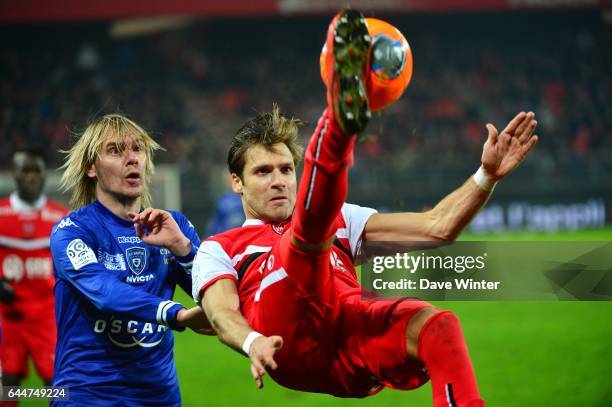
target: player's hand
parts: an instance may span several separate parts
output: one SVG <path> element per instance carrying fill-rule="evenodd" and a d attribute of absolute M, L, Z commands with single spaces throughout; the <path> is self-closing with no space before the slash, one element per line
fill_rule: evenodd
<path fill-rule="evenodd" d="M 496 181 L 504 177 L 517 168 L 536 143 L 539 137 L 533 134 L 537 124 L 535 118 L 535 114 L 532 112 L 527 113 L 521 112 L 511 120 L 504 130 L 500 134 L 494 126 L 490 123 L 486 125 L 488 132 L 488 138 L 483 147 L 482 161 L 482 165 L 485 172 L 490 178 Z"/>
<path fill-rule="evenodd" d="M 128 216 L 132 219 L 137 235 L 147 244 L 164 247 L 168 249 L 174 254 L 178 256 L 186 256 L 191 250 L 191 241 L 183 234 L 178 225 L 170 213 L 164 210 L 148 208 L 139 213 L 128 212 Z"/>
<path fill-rule="evenodd" d="M 208 335 L 216 335 L 215 329 L 213 329 L 204 312 L 200 307 L 194 307 L 189 309 L 181 309 L 177 314 L 177 324 L 180 326 L 187 327 L 199 334 Z"/>
<path fill-rule="evenodd" d="M 251 361 L 251 374 L 259 389 L 262 389 L 264 385 L 263 381 L 263 377 L 266 373 L 268 369 L 274 370 L 277 368 L 277 364 L 274 359 L 274 354 L 283 347 L 283 340 L 281 336 L 272 336 L 268 337 L 264 336 L 260 336 L 253 341 L 249 350 L 249 357 Z"/>

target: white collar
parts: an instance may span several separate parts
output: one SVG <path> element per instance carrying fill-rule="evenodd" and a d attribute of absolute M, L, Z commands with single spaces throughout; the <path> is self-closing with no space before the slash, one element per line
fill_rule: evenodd
<path fill-rule="evenodd" d="M 246 219 L 242 226 L 252 226 L 259 225 L 263 225 L 266 223 L 262 220 L 253 218 L 251 219 Z"/>
<path fill-rule="evenodd" d="M 47 197 L 43 194 L 32 204 L 31 204 L 23 200 L 18 196 L 17 192 L 13 192 L 10 196 L 10 203 L 13 210 L 20 212 L 30 212 L 42 209 L 47 203 Z"/>

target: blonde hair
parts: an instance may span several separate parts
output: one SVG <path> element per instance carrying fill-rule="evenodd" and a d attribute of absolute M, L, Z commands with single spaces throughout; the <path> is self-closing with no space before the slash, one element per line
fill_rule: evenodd
<path fill-rule="evenodd" d="M 147 159 L 145 170 L 144 189 L 141 198 L 141 205 L 148 208 L 151 204 L 149 185 L 154 170 L 153 157 L 154 150 L 164 150 L 158 143 L 154 141 L 142 127 L 128 118 L 120 114 L 108 114 L 93 121 L 76 140 L 73 146 L 68 150 L 60 152 L 66 154 L 66 160 L 60 168 L 64 170 L 60 186 L 63 192 L 73 189 L 70 201 L 71 209 L 75 210 L 94 202 L 96 198 L 96 179 L 87 176 L 87 170 L 95 161 L 105 141 L 115 141 L 118 146 L 122 146 L 125 136 L 135 132 L 141 139 Z"/>

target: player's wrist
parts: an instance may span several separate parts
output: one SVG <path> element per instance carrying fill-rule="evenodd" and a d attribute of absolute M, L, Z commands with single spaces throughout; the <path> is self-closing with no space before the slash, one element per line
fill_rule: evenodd
<path fill-rule="evenodd" d="M 192 242 L 184 235 L 178 238 L 176 242 L 168 248 L 175 256 L 182 257 L 189 255 L 192 250 Z"/>
<path fill-rule="evenodd" d="M 264 336 L 258 332 L 254 331 L 251 331 L 247 336 L 244 341 L 242 345 L 242 349 L 244 353 L 248 356 L 250 355 L 250 349 L 254 341 L 259 337 Z"/>
<path fill-rule="evenodd" d="M 184 331 L 186 328 L 186 323 L 185 318 L 187 309 L 182 304 L 172 302 L 172 304 L 167 311 L 165 317 L 161 322 L 165 325 L 174 330 L 179 331 Z"/>
<path fill-rule="evenodd" d="M 497 180 L 493 177 L 486 171 L 482 165 L 481 165 L 477 171 L 473 176 L 473 179 L 477 186 L 481 189 L 489 192 L 493 190 L 497 182 Z"/>

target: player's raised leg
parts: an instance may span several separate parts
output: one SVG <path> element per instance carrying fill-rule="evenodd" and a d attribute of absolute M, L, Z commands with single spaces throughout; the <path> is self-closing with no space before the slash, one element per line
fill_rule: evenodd
<path fill-rule="evenodd" d="M 348 193 L 348 171 L 352 161 L 355 134 L 366 127 L 370 114 L 364 85 L 371 42 L 363 16 L 356 11 L 343 11 L 335 17 L 329 28 L 326 46 L 333 49 L 329 62 L 334 72 L 333 79 L 328 87 L 328 107 L 324 112 L 310 141 L 305 154 L 304 170 L 298 190 L 295 209 L 292 216 L 291 230 L 283 235 L 279 245 L 273 248 L 268 257 L 260 291 L 257 326 L 262 333 L 280 335 L 285 339 L 285 346 L 278 352 L 279 371 L 273 374 L 278 381 L 291 388 L 312 389 L 304 380 L 301 373 L 305 366 L 295 366 L 291 361 L 296 353 L 303 354 L 316 348 L 324 349 L 323 342 L 333 340 L 331 322 L 339 310 L 330 267 L 329 252 L 337 227 L 336 221 Z M 278 305 L 283 303 L 283 313 L 278 312 Z M 320 363 L 315 357 L 307 363 Z"/>
<path fill-rule="evenodd" d="M 304 172 L 299 187 L 293 219 L 292 237 L 294 244 L 305 250 L 324 250 L 329 248 L 335 231 L 335 221 L 346 198 L 348 190 L 348 170 L 352 162 L 355 134 L 363 130 L 371 116 L 365 90 L 365 78 L 371 42 L 363 15 L 357 11 L 346 10 L 336 16 L 329 27 L 325 46 L 332 50 L 328 59 L 329 69 L 333 74 L 327 93 L 328 108 L 324 112 L 310 141 L 305 156 Z"/>

